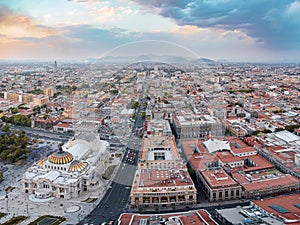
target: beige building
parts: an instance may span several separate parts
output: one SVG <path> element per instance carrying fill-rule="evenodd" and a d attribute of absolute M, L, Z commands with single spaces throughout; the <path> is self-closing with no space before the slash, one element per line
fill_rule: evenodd
<path fill-rule="evenodd" d="M 143 139 L 142 150 L 141 157 L 138 164 L 138 169 L 135 175 L 131 191 L 131 204 L 140 207 L 146 207 L 148 206 L 153 207 L 184 204 L 185 205 L 197 203 L 197 191 L 183 161 L 180 157 L 175 143 L 175 139 L 172 135 L 166 136 L 151 135 Z"/>
<path fill-rule="evenodd" d="M 44 95 L 38 95 L 34 97 L 33 100 L 32 105 L 35 106 L 41 106 L 45 105 L 49 103 L 49 97 Z"/>
<path fill-rule="evenodd" d="M 204 192 L 207 197 L 210 201 L 214 201 L 227 200 L 238 199 L 242 197 L 242 187 L 227 174 L 223 169 L 219 168 L 220 169 L 215 169 L 203 171 L 196 170 L 197 178 L 202 184 L 204 188 Z"/>
<path fill-rule="evenodd" d="M 34 94 L 24 93 L 8 92 L 4 92 L 4 99 L 15 101 L 17 101 L 21 103 L 29 103 L 33 101 Z"/>
<path fill-rule="evenodd" d="M 189 114 L 185 115 L 184 114 L 180 114 L 173 117 L 173 123 L 176 133 L 177 138 L 183 139 L 192 138 L 203 138 L 210 135 L 215 136 L 222 136 L 223 134 L 222 123 L 218 121 L 218 119 L 212 116 L 208 115 L 193 115 Z"/>
<path fill-rule="evenodd" d="M 177 170 L 173 170 L 141 169 L 136 172 L 130 196 L 131 200 L 131 204 L 139 207 L 152 206 L 164 206 L 177 205 L 184 204 L 182 205 L 192 204 L 196 203 L 197 199 L 197 191 L 188 173 L 186 168 Z"/>
<path fill-rule="evenodd" d="M 140 169 L 172 169 L 183 164 L 183 160 L 179 157 L 178 151 L 176 147 L 175 138 L 172 136 L 151 136 L 143 138 L 142 144 L 142 151 L 140 159 L 138 165 Z"/>
<path fill-rule="evenodd" d="M 56 92 L 56 89 L 52 87 L 48 87 L 50 88 L 44 88 L 43 92 L 45 92 L 43 93 L 49 97 L 53 97 Z"/>

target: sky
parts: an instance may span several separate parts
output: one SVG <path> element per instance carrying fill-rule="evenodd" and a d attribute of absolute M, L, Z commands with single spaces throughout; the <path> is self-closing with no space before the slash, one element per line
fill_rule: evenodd
<path fill-rule="evenodd" d="M 114 55 L 156 54 L 163 55 L 180 55 L 190 57 L 202 57 L 211 59 L 244 62 L 300 62 L 300 0 L 141 0 L 112 0 L 108 1 L 98 0 L 0 0 L 0 59 L 18 59 L 79 60 Z"/>

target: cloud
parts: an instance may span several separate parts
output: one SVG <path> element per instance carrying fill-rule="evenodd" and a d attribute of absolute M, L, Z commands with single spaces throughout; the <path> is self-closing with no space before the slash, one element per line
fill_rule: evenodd
<path fill-rule="evenodd" d="M 83 59 L 89 57 L 99 57 L 120 45 L 124 45 L 134 42 L 142 42 L 146 40 L 153 40 L 171 42 L 184 46 L 192 50 L 202 57 L 207 57 L 215 59 L 225 58 L 241 60 L 256 60 L 260 57 L 265 58 L 269 56 L 258 47 L 257 42 L 264 43 L 264 40 L 256 35 L 252 35 L 254 24 L 249 20 L 245 19 L 238 22 L 225 13 L 215 13 L 216 17 L 204 17 L 196 19 L 196 12 L 192 13 L 193 4 L 186 5 L 184 1 L 153 1 L 155 5 L 150 5 L 151 1 L 144 1 L 148 10 L 157 10 L 163 8 L 166 14 L 168 5 L 173 3 L 173 12 L 169 14 L 179 25 L 174 24 L 174 26 L 167 29 L 161 29 L 154 32 L 133 32 L 131 28 L 125 29 L 97 24 L 84 24 L 70 25 L 70 23 L 65 23 L 55 27 L 42 25 L 31 17 L 27 15 L 23 15 L 4 7 L 0 7 L 0 58 L 58 58 L 71 59 L 78 58 Z M 270 10 L 266 13 L 262 14 L 265 23 L 269 23 L 273 30 L 282 29 L 281 24 L 277 22 L 282 20 L 277 14 L 286 19 L 291 18 L 298 14 L 298 2 L 286 6 L 284 11 Z M 173 54 L 173 52 L 162 43 L 159 47 L 141 44 L 136 46 L 136 48 L 126 48 L 122 54 L 127 54 L 142 53 L 147 50 L 150 52 L 156 51 L 162 54 Z M 120 13 L 125 15 L 131 13 L 130 8 L 126 6 L 114 7 L 93 7 L 101 16 L 101 12 L 113 16 Z M 241 7 L 234 9 L 228 9 L 229 14 L 237 14 Z M 262 26 L 260 32 L 268 32 Z M 198 25 L 201 19 L 204 25 Z M 176 17 L 181 14 L 181 21 Z M 210 10 L 215 10 L 213 6 Z M 142 18 L 139 22 L 143 23 Z M 273 53 L 270 57 L 274 57 Z"/>
<path fill-rule="evenodd" d="M 294 48 L 300 49 L 300 2 L 288 0 L 284 1 L 262 0 L 240 1 L 242 0 L 199 0 L 175 1 L 167 0 L 163 1 L 157 0 L 135 0 L 146 10 L 151 11 L 165 17 L 173 19 L 179 25 L 189 25 L 204 28 L 217 28 L 229 30 L 238 30 L 256 39 L 256 41 L 262 43 L 266 46 L 279 49 Z"/>
<path fill-rule="evenodd" d="M 39 25 L 34 21 L 31 17 L 17 13 L 10 9 L 4 6 L 0 6 L 0 33 L 1 35 L 5 35 L 6 37 L 11 39 L 16 38 L 24 38 L 28 37 L 41 38 L 49 36 L 56 35 L 57 31 L 48 27 Z"/>

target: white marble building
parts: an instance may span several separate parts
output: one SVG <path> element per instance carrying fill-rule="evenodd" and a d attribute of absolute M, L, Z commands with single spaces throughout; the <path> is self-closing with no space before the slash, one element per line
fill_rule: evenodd
<path fill-rule="evenodd" d="M 29 193 L 34 193 L 37 198 L 58 197 L 68 199 L 75 197 L 81 194 L 82 192 L 92 190 L 98 188 L 102 184 L 101 179 L 101 175 L 98 171 L 99 168 L 104 168 L 109 156 L 109 143 L 101 140 L 96 136 L 92 141 L 88 141 L 81 139 L 72 140 L 64 144 L 61 149 L 36 163 L 29 168 L 23 175 L 22 182 L 24 192 Z"/>

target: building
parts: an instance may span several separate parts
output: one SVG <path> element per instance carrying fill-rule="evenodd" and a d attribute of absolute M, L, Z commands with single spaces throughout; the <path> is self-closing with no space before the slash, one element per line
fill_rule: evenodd
<path fill-rule="evenodd" d="M 94 190 L 102 186 L 101 177 L 95 169 L 97 167 L 104 167 L 109 155 L 109 143 L 100 140 L 96 136 L 93 141 L 89 142 L 81 139 L 70 141 L 63 145 L 62 148 L 47 157 L 32 165 L 24 174 L 22 180 L 22 184 L 24 192 L 34 194 L 36 198 L 43 198 L 56 197 L 68 199 L 76 197 L 85 191 Z"/>
<path fill-rule="evenodd" d="M 168 120 L 160 119 L 153 119 L 149 121 L 146 121 L 145 124 L 145 135 L 143 136 L 152 135 L 168 136 L 172 135 L 172 131 Z"/>
<path fill-rule="evenodd" d="M 172 123 L 174 127 L 176 135 L 176 138 L 184 139 L 191 138 L 203 138 L 207 136 L 221 136 L 223 135 L 223 131 L 221 122 L 218 121 L 218 119 L 212 116 L 208 115 L 200 115 L 180 114 L 173 117 Z"/>
<path fill-rule="evenodd" d="M 160 206 L 166 206 L 184 204 L 184 205 L 196 203 L 197 197 L 196 199 L 197 192 L 191 179 L 185 167 L 176 170 L 150 169 L 140 169 L 136 172 L 130 196 L 131 200 L 131 204 L 140 207 L 151 206 L 155 207 Z"/>
<path fill-rule="evenodd" d="M 40 107 L 44 105 L 47 105 L 49 102 L 49 96 L 43 95 L 38 95 L 33 97 L 32 106 L 35 107 L 33 106 L 38 106 Z"/>
<path fill-rule="evenodd" d="M 149 135 L 148 137 L 143 138 L 142 147 L 142 151 L 140 159 L 138 163 L 138 169 L 135 174 L 130 196 L 131 200 L 131 204 L 137 207 L 159 207 L 184 204 L 185 205 L 193 204 L 197 202 L 197 191 L 183 161 L 180 157 L 176 146 L 175 139 L 172 135 L 168 136 Z"/>
<path fill-rule="evenodd" d="M 180 157 L 176 145 L 174 136 L 160 136 L 154 135 L 156 136 L 151 136 L 143 138 L 142 145 L 142 150 L 140 158 L 138 165 L 140 169 L 172 169 L 177 166 L 181 166 L 183 164 L 183 160 Z"/>
<path fill-rule="evenodd" d="M 191 164 L 193 169 L 195 170 L 197 179 L 202 185 L 204 193 L 209 201 L 216 201 L 225 200 L 240 199 L 242 196 L 242 189 L 238 182 L 237 182 L 229 175 L 225 172 L 223 168 L 219 167 L 217 162 L 209 159 L 212 156 L 195 156 L 191 160 Z M 200 165 L 203 163 L 199 163 L 200 159 L 204 159 L 206 165 Z"/>
<path fill-rule="evenodd" d="M 74 128 L 72 124 L 73 123 L 69 123 L 65 122 L 63 123 L 61 122 L 53 126 L 53 131 L 64 133 L 74 133 Z"/>
<path fill-rule="evenodd" d="M 274 217 L 281 221 L 285 224 L 300 224 L 300 194 L 293 194 L 291 195 L 279 196 L 272 198 L 267 198 L 260 200 L 253 201 L 252 205 L 258 210 L 261 211 L 269 216 Z"/>
<path fill-rule="evenodd" d="M 4 99 L 8 100 L 17 101 L 21 103 L 25 103 L 24 104 L 32 102 L 33 100 L 34 95 L 32 94 L 26 93 L 10 92 L 4 92 Z"/>
<path fill-rule="evenodd" d="M 154 225 L 164 224 L 173 225 L 184 225 L 201 224 L 214 225 L 218 225 L 218 224 L 211 216 L 206 210 L 200 210 L 196 211 L 192 211 L 177 213 L 155 215 L 157 214 L 149 215 L 132 214 L 124 213 L 126 214 L 121 214 L 118 220 L 118 225 L 138 225 L 136 224 L 143 225 L 151 224 Z"/>
<path fill-rule="evenodd" d="M 59 119 L 57 118 L 48 118 L 50 117 L 44 118 L 44 116 L 42 115 L 38 115 L 40 116 L 36 116 L 32 118 L 31 123 L 31 127 L 36 128 L 51 129 L 54 125 L 58 123 Z"/>
<path fill-rule="evenodd" d="M 53 97 L 56 92 L 56 89 L 52 87 L 48 87 L 50 88 L 44 88 L 43 92 L 44 94 L 45 95 L 49 97 Z"/>
<path fill-rule="evenodd" d="M 233 225 L 250 224 L 254 224 L 275 225 L 283 225 L 283 221 L 279 220 L 273 216 L 268 214 L 261 210 L 260 210 L 252 204 L 249 206 L 239 206 L 239 205 L 233 208 L 216 209 L 216 213 L 215 215 L 221 223 L 226 225 L 228 224 Z"/>

